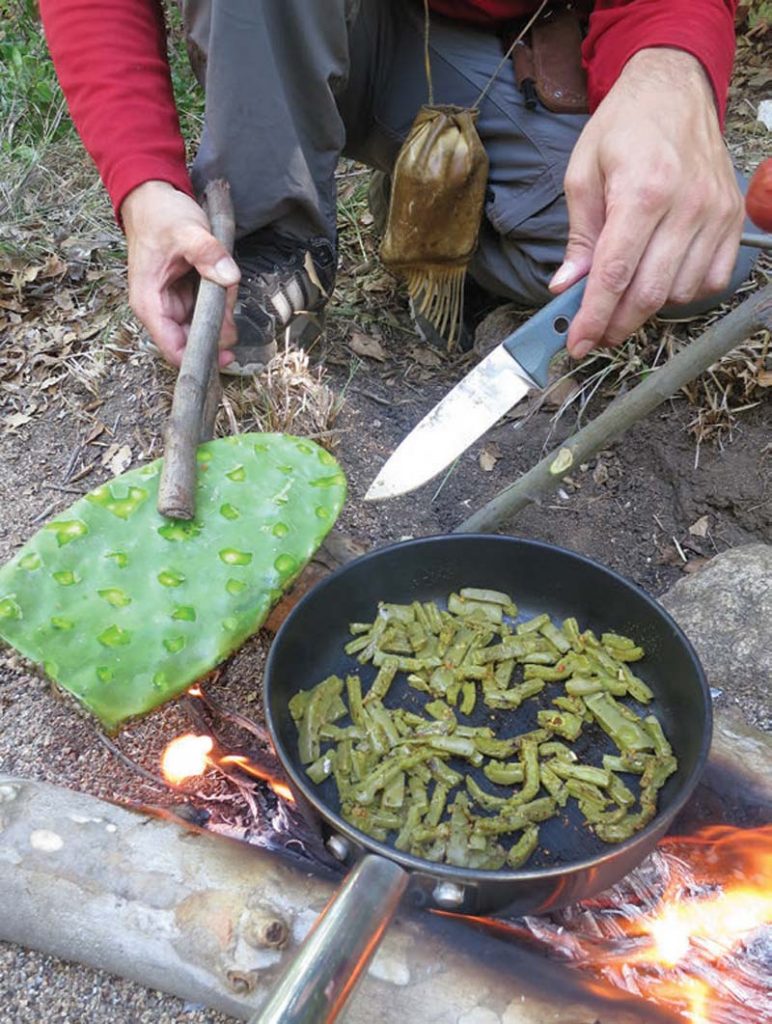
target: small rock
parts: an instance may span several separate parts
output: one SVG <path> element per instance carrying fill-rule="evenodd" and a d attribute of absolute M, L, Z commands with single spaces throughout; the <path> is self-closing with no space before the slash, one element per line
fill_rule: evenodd
<path fill-rule="evenodd" d="M 703 515 L 689 527 L 689 533 L 698 537 L 706 537 L 709 530 L 709 520 L 707 515 Z"/>
<path fill-rule="evenodd" d="M 761 122 L 768 130 L 772 130 L 772 99 L 767 99 L 762 101 L 759 105 L 757 116 L 757 120 Z"/>
<path fill-rule="evenodd" d="M 697 573 L 684 577 L 661 598 L 661 603 L 674 617 L 696 648 L 712 688 L 721 689 L 745 709 L 755 706 L 762 721 L 754 723 L 766 729 L 772 720 L 772 557 L 772 545 L 754 544 L 733 549 L 716 556 Z"/>

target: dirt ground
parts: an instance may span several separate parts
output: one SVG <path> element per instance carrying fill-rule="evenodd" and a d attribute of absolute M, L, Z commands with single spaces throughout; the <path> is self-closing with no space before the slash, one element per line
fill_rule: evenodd
<path fill-rule="evenodd" d="M 126 311 L 120 240 L 103 207 L 96 218 L 52 199 L 51 177 L 43 171 L 27 185 L 30 192 L 18 220 L 19 232 L 30 222 L 36 201 L 46 207 L 48 243 L 0 263 L 0 398 L 4 428 L 0 441 L 0 561 L 4 561 L 45 521 L 119 470 L 157 456 L 174 379 L 172 373 L 135 348 L 138 331 Z M 347 472 L 351 492 L 338 526 L 370 547 L 406 538 L 450 531 L 577 428 L 577 407 L 586 400 L 585 420 L 646 372 L 642 357 L 689 342 L 701 325 L 651 325 L 613 361 L 603 355 L 578 377 L 579 395 L 560 415 L 544 407 L 523 418 L 503 421 L 462 457 L 452 472 L 408 496 L 383 504 L 365 504 L 361 498 L 382 462 L 403 436 L 476 361 L 475 354 L 449 356 L 424 347 L 412 333 L 399 287 L 376 268 L 371 223 L 362 199 L 367 174 L 349 167 L 341 175 L 343 264 L 328 346 L 322 356 L 324 379 L 339 407 L 336 417 L 305 408 L 298 413 L 291 429 L 312 434 L 321 429 Z M 600 560 L 656 595 L 721 551 L 755 541 L 772 542 L 772 438 L 770 416 L 767 337 L 756 339 L 730 366 L 705 379 L 692 404 L 682 395 L 664 405 L 572 475 L 561 488 L 502 527 L 503 531 L 556 543 Z M 163 803 L 170 795 L 122 765 L 100 741 L 91 722 L 11 651 L 0 652 L 0 771 L 52 781 L 104 797 Z M 0 1024 L 225 1021 L 216 1014 L 93 972 L 0 944 Z M 127 756 L 155 773 L 163 745 L 190 725 L 184 710 L 172 705 L 122 732 L 116 743 Z M 251 640 L 226 666 L 213 690 L 248 715 L 259 718 L 259 675 L 268 640 L 262 635 Z M 276 412 L 258 386 L 230 383 L 218 431 L 276 426 Z M 765 144 L 744 107 L 759 98 L 741 75 L 730 121 L 730 145 L 745 168 L 754 166 Z M 92 173 L 81 156 L 69 150 L 62 159 L 78 162 L 74 176 L 89 181 Z M 762 720 L 762 705 L 742 708 L 750 721 Z M 761 265 L 754 287 L 768 277 Z"/>

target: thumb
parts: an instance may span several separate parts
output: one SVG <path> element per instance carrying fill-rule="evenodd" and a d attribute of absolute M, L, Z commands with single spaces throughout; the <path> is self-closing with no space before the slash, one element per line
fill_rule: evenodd
<path fill-rule="evenodd" d="M 240 279 L 239 268 L 224 246 L 203 226 L 193 225 L 187 233 L 182 250 L 183 258 L 204 278 L 224 287 L 236 284 Z"/>
<path fill-rule="evenodd" d="M 566 177 L 565 188 L 569 225 L 568 239 L 563 261 L 549 283 L 549 289 L 558 294 L 587 274 L 591 268 L 594 251 L 605 221 L 604 191 L 600 179 L 595 174 L 572 175 L 570 166 Z"/>

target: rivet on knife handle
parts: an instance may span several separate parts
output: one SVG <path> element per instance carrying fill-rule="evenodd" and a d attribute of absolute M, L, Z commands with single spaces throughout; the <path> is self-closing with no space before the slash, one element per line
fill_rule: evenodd
<path fill-rule="evenodd" d="M 549 364 L 554 355 L 564 347 L 571 321 L 580 308 L 586 285 L 586 278 L 582 278 L 538 312 L 524 325 L 503 342 L 504 347 L 540 389 L 547 386 Z"/>

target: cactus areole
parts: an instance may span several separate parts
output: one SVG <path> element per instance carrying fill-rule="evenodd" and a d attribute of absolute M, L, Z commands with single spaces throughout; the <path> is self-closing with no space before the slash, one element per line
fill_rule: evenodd
<path fill-rule="evenodd" d="M 25 656 L 42 665 L 48 676 L 67 689 L 112 731 L 127 719 L 148 711 L 180 693 L 237 648 L 262 625 L 271 608 L 306 565 L 334 523 L 345 500 L 346 480 L 334 457 L 311 441 L 280 434 L 245 434 L 205 443 L 198 450 L 197 516 L 191 523 L 162 518 L 155 508 L 161 461 L 128 472 L 92 491 L 46 525 L 0 570 L 0 636 Z"/>

